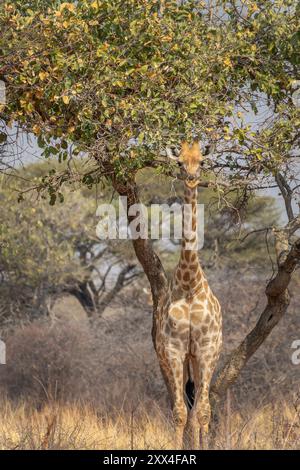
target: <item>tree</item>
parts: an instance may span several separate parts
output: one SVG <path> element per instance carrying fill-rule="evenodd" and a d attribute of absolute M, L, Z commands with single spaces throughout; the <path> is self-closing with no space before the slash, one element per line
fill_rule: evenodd
<path fill-rule="evenodd" d="M 7 177 L 2 175 L 0 193 L 0 271 L 1 281 L 0 288 L 3 305 L 7 304 L 16 313 L 19 309 L 21 315 L 27 313 L 32 317 L 47 313 L 52 298 L 63 292 L 68 292 L 75 295 L 89 314 L 93 313 L 100 315 L 123 287 L 134 280 L 139 273 L 130 253 L 112 242 L 99 240 L 96 235 L 95 199 L 93 193 L 81 191 L 80 195 L 67 189 L 64 194 L 66 201 L 52 208 L 46 199 L 25 200 L 22 205 L 17 203 L 17 195 L 21 185 L 24 191 L 24 181 L 30 189 L 29 182 L 48 173 L 50 164 L 30 164 L 18 174 L 20 179 L 7 182 Z M 107 280 L 113 266 L 117 267 L 115 275 L 108 285 Z M 52 172 L 56 166 L 51 165 Z"/>
<path fill-rule="evenodd" d="M 217 1 L 212 8 L 200 1 L 116 0 L 47 3 L 42 0 L 35 0 L 29 4 L 19 1 L 2 4 L 0 12 L 2 64 L 0 73 L 7 85 L 8 105 L 1 114 L 6 123 L 16 121 L 24 128 L 35 133 L 46 157 L 55 156 L 70 163 L 66 168 L 43 179 L 39 188 L 48 191 L 52 203 L 60 196 L 61 186 L 75 181 L 90 186 L 104 179 L 109 180 L 116 191 L 128 198 L 128 207 L 139 201 L 136 173 L 140 168 L 151 167 L 166 174 L 176 175 L 176 167 L 166 159 L 167 148 L 178 149 L 180 139 L 198 137 L 203 144 L 209 178 L 200 184 L 204 187 L 212 187 L 222 200 L 227 200 L 237 190 L 245 204 L 252 191 L 264 187 L 277 186 L 283 196 L 289 221 L 286 227 L 273 228 L 278 258 L 278 271 L 267 287 L 268 304 L 255 329 L 235 352 L 216 382 L 213 395 L 218 396 L 234 381 L 240 370 L 288 308 L 287 286 L 299 260 L 299 240 L 294 238 L 300 223 L 293 204 L 299 190 L 294 164 L 299 156 L 299 111 L 292 99 L 293 83 L 299 72 L 299 4 L 289 0 L 245 1 Z M 167 285 L 167 277 L 150 241 L 138 239 L 133 241 L 136 254 L 150 282 L 154 304 L 154 315 L 160 297 Z M 76 172 L 71 164 L 73 155 L 81 151 L 87 152 L 95 165 L 87 171 Z M 258 116 L 259 124 L 251 123 L 251 112 Z"/>

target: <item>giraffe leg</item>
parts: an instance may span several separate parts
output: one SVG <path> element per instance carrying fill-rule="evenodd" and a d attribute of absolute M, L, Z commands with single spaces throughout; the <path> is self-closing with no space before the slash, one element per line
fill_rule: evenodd
<path fill-rule="evenodd" d="M 174 358 L 167 355 L 166 356 L 160 365 L 168 388 L 171 399 L 173 416 L 175 427 L 175 441 L 176 449 L 182 449 L 183 445 L 183 436 L 187 418 L 187 410 L 184 398 L 184 381 L 183 377 L 184 373 L 184 359 L 180 357 Z"/>
<path fill-rule="evenodd" d="M 189 423 L 190 435 L 193 448 L 207 449 L 208 445 L 208 439 L 209 425 L 211 417 L 211 408 L 209 398 L 209 388 L 212 375 L 214 369 L 214 365 L 211 361 L 207 362 L 199 360 L 193 357 L 192 361 L 194 374 L 195 388 L 195 402 L 190 414 Z"/>

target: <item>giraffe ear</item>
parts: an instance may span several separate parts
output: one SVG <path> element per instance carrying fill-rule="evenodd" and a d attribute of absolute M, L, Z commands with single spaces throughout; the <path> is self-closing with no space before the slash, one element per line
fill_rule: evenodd
<path fill-rule="evenodd" d="M 190 148 L 187 142 L 186 141 L 182 141 L 181 145 L 181 149 L 179 157 L 179 161 L 184 162 L 182 161 L 186 160 L 190 152 Z"/>
<path fill-rule="evenodd" d="M 192 143 L 191 149 L 190 151 L 194 158 L 195 158 L 200 161 L 203 159 L 203 156 L 201 152 L 200 145 L 198 140 L 194 140 L 193 145 Z"/>

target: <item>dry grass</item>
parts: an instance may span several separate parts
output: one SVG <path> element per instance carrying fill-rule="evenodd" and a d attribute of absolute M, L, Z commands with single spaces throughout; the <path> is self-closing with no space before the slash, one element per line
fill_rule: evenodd
<path fill-rule="evenodd" d="M 1 429 L 0 434 L 0 449 L 104 449 L 174 449 L 173 431 L 171 423 L 158 408 L 154 407 L 151 413 L 145 411 L 141 404 L 134 414 L 123 411 L 110 415 L 97 411 L 87 406 L 77 404 L 71 405 L 48 404 L 39 411 L 29 406 L 25 403 L 14 406 L 8 401 L 4 401 L 0 408 Z M 219 424 L 216 437 L 209 447 L 216 449 L 299 449 L 300 437 L 299 433 L 300 425 L 300 417 L 297 408 L 286 403 L 276 405 L 269 405 L 250 413 L 243 418 L 237 413 L 224 417 Z"/>
<path fill-rule="evenodd" d="M 127 297 L 89 325 L 84 322 L 61 320 L 54 322 L 38 320 L 24 326 L 18 326 L 2 335 L 7 345 L 7 366 L 1 366 L 0 385 L 0 423 L 0 449 L 174 449 L 174 434 L 166 397 L 166 392 L 151 341 L 151 309 L 141 297 L 140 306 L 131 302 L 132 297 Z M 270 337 L 250 361 L 231 391 L 231 407 L 228 402 L 219 410 L 220 418 L 215 437 L 210 444 L 211 449 L 300 449 L 300 411 L 296 395 L 299 389 L 299 368 L 290 363 L 291 345 L 300 330 L 298 293 L 291 303 L 290 312 L 276 328 Z M 253 290 L 258 292 L 259 286 L 248 279 L 239 279 L 216 283 L 219 297 L 223 299 L 224 329 L 224 347 L 222 361 L 232 348 L 248 333 L 255 322 L 262 306 L 254 307 Z M 241 305 L 236 303 L 236 292 L 242 288 L 243 297 Z"/>
<path fill-rule="evenodd" d="M 77 404 L 69 405 L 61 405 L 57 404 L 46 405 L 41 411 L 28 407 L 25 402 L 15 407 L 7 400 L 0 409 L 0 419 L 3 424 L 0 434 L 0 449 L 129 449 L 148 449 L 153 448 L 167 449 L 172 447 L 172 431 L 171 427 L 164 417 L 156 410 L 152 420 L 145 411 L 140 411 L 136 417 L 134 413 L 121 412 L 111 417 L 107 414 L 102 414 L 87 406 Z"/>

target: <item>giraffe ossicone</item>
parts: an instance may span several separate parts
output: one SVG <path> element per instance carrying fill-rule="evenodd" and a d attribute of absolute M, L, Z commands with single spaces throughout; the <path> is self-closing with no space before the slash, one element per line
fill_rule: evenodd
<path fill-rule="evenodd" d="M 209 392 L 212 376 L 220 353 L 222 341 L 222 321 L 220 304 L 212 292 L 199 262 L 197 242 L 197 188 L 203 159 L 198 141 L 194 141 L 191 147 L 187 142 L 183 142 L 178 160 L 184 177 L 184 207 L 190 207 L 189 211 L 183 211 L 182 223 L 183 227 L 183 234 L 180 258 L 166 293 L 160 299 L 155 320 L 155 335 L 154 339 L 155 347 L 162 373 L 168 389 L 171 400 L 176 430 L 176 446 L 182 448 L 184 430 L 191 440 L 190 444 L 193 448 L 197 448 L 200 442 L 200 435 L 204 438 L 207 434 L 211 415 Z M 194 385 L 194 397 L 192 407 L 187 406 L 186 385 L 192 381 Z"/>

